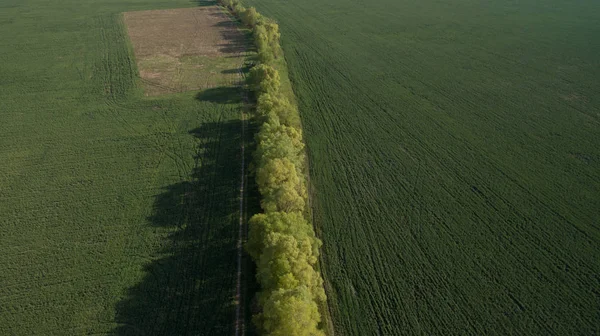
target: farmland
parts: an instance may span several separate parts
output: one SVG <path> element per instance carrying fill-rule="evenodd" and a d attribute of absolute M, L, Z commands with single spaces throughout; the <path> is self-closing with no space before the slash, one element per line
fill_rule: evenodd
<path fill-rule="evenodd" d="M 227 17 L 219 6 L 202 6 L 194 8 L 138 11 L 124 13 L 124 21 L 133 46 L 145 94 L 150 95 L 158 95 L 173 92 L 182 92 L 224 86 L 231 86 L 240 81 L 238 70 L 242 65 L 244 53 L 247 45 L 245 37 L 238 29 L 238 25 Z"/>
<path fill-rule="evenodd" d="M 208 5 L 208 2 L 140 0 L 114 1 L 7 1 L 0 3 L 0 277 L 0 335 L 214 335 L 231 334 L 233 330 L 239 205 L 241 122 L 241 97 L 239 89 L 232 85 L 243 56 L 237 48 L 235 52 L 220 51 L 231 60 L 210 69 L 212 84 L 198 87 L 207 90 L 182 92 L 186 87 L 178 84 L 174 94 L 146 97 L 121 13 Z M 220 18 L 220 28 L 230 25 L 226 18 Z"/>
<path fill-rule="evenodd" d="M 407 334 L 439 335 L 526 334 L 595 334 L 600 332 L 599 280 L 600 268 L 600 39 L 600 3 L 588 1 L 446 1 L 344 0 L 316 1 L 250 0 L 260 12 L 277 20 L 282 30 L 282 42 L 300 108 L 309 155 L 315 221 L 323 243 L 323 261 L 327 293 L 336 332 L 346 335 L 384 335 Z"/>

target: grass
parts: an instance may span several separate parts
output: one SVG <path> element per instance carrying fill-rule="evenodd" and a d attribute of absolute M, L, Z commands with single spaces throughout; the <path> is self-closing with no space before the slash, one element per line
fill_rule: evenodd
<path fill-rule="evenodd" d="M 440 334 L 541 334 L 597 334 L 599 314 L 600 234 L 600 114 L 598 21 L 600 5 L 590 1 L 510 2 L 392 1 L 310 0 L 298 2 L 275 0 L 250 0 L 260 12 L 279 21 L 285 53 L 302 116 L 311 165 L 311 182 L 315 191 L 314 216 L 324 242 L 324 269 L 336 332 L 347 335 Z"/>
<path fill-rule="evenodd" d="M 150 98 L 144 97 L 120 14 L 128 11 L 204 5 L 208 2 L 138 0 L 118 1 L 9 1 L 0 4 L 0 134 L 0 288 L 0 335 L 78 335 L 101 334 L 128 335 L 230 335 L 233 329 L 239 196 L 240 130 L 240 91 L 230 86 Z"/>

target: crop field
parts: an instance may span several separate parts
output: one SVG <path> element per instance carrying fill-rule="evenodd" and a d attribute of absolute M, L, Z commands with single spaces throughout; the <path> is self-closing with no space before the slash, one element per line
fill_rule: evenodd
<path fill-rule="evenodd" d="M 5 0 L 0 3 L 0 270 L 0 335 L 230 335 L 234 327 L 234 301 L 236 281 L 236 247 L 238 234 L 241 139 L 241 95 L 237 86 L 217 84 L 205 90 L 146 97 L 121 13 L 172 8 L 207 6 L 208 2 L 140 0 L 108 1 L 79 1 Z M 224 80 L 214 83 L 231 83 L 242 57 L 237 47 L 227 51 L 227 40 L 223 40 L 223 57 L 232 57 L 232 68 L 221 69 Z M 229 18 L 211 17 L 217 27 L 230 27 Z"/>
<path fill-rule="evenodd" d="M 345 0 L 249 0 L 258 11 L 278 21 L 282 34 L 282 43 L 299 102 L 309 154 L 315 221 L 324 244 L 322 257 L 330 309 L 338 335 L 590 335 L 600 333 L 600 41 L 600 3 L 596 1 L 553 1 Z"/>

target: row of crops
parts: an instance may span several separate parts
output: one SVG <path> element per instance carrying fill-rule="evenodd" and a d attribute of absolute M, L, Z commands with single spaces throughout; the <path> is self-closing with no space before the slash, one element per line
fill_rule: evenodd
<path fill-rule="evenodd" d="M 555 0 L 545 1 L 462 1 L 440 0 L 409 1 L 387 0 L 361 1 L 339 0 L 245 0 L 263 14 L 278 21 L 282 34 L 281 42 L 298 103 L 310 167 L 312 221 L 324 243 L 321 252 L 328 305 L 336 335 L 592 335 L 600 333 L 598 296 L 600 267 L 600 119 L 599 63 L 600 45 L 598 21 L 600 2 Z"/>
<path fill-rule="evenodd" d="M 0 335 L 233 335 L 235 307 L 231 299 L 236 283 L 236 249 L 239 215 L 239 180 L 241 129 L 239 100 L 222 100 L 240 96 L 238 88 L 229 86 L 209 90 L 184 92 L 149 98 L 144 96 L 135 57 L 122 14 L 157 9 L 164 15 L 181 16 L 181 7 L 202 19 L 214 11 L 195 6 L 188 0 L 99 1 L 93 0 L 33 1 L 5 0 L 0 2 L 0 106 L 0 268 Z M 227 51 L 228 61 L 232 69 L 242 57 Z M 179 30 L 183 39 L 196 32 Z M 229 24 L 221 14 L 214 19 Z M 156 39 L 148 29 L 145 38 Z M 180 27 L 175 21 L 160 23 Z"/>
<path fill-rule="evenodd" d="M 245 8 L 235 0 L 222 0 L 222 4 L 232 11 L 244 24 L 252 29 L 257 51 L 257 65 L 251 69 L 247 82 L 256 100 L 256 117 L 261 125 L 257 137 L 257 148 L 254 154 L 256 181 L 261 197 L 261 206 L 265 213 L 254 215 L 249 222 L 248 252 L 257 265 L 257 279 L 261 287 L 258 299 L 261 310 L 252 318 L 260 332 L 267 335 L 322 335 L 319 307 L 324 305 L 326 299 L 321 276 L 316 267 L 321 242 L 315 235 L 312 225 L 307 219 L 307 198 L 306 159 L 299 115 L 291 91 L 284 91 L 279 69 L 284 66 L 278 25 L 257 13 L 254 8 Z"/>

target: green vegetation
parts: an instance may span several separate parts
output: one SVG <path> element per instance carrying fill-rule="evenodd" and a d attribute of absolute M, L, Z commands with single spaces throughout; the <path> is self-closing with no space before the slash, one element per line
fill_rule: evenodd
<path fill-rule="evenodd" d="M 469 1 L 341 0 L 321 1 L 247 0 L 264 15 L 276 19 L 282 31 L 282 44 L 298 101 L 309 157 L 315 221 L 323 244 L 323 272 L 336 331 L 345 335 L 534 335 L 590 335 L 599 333 L 600 215 L 600 1 Z"/>
<path fill-rule="evenodd" d="M 225 0 L 221 2 L 251 28 L 257 48 L 258 64 L 251 69 L 247 81 L 249 87 L 257 98 L 256 118 L 261 125 L 256 137 L 257 148 L 254 154 L 256 183 L 262 197 L 261 206 L 265 213 L 253 216 L 249 222 L 249 235 L 247 249 L 257 266 L 257 279 L 262 289 L 258 296 L 261 312 L 254 316 L 254 322 L 261 334 L 276 336 L 308 336 L 323 335 L 320 308 L 325 306 L 326 297 L 321 276 L 317 269 L 317 265 L 321 241 L 315 237 L 312 225 L 304 218 L 309 212 L 306 207 L 307 200 L 305 156 L 298 111 L 290 102 L 294 100 L 293 93 L 283 89 L 279 69 L 285 69 L 285 61 L 281 59 L 280 37 L 278 25 L 261 16 L 254 8 L 245 8 L 234 0 Z"/>
<path fill-rule="evenodd" d="M 241 91 L 236 87 L 219 87 L 204 91 L 146 98 L 141 90 L 120 14 L 126 11 L 197 6 L 188 0 L 52 1 L 5 0 L 0 3 L 0 188 L 0 335 L 233 335 L 233 327 L 239 209 L 240 131 Z"/>
<path fill-rule="evenodd" d="M 600 2 L 583 0 L 571 1 L 330 0 L 247 0 L 280 25 L 233 1 L 226 3 L 247 25 L 252 26 L 260 64 L 251 74 L 261 128 L 257 136 L 256 173 L 264 214 L 253 216 L 247 249 L 256 262 L 262 310 L 255 320 L 263 333 L 275 335 L 321 334 L 324 300 L 317 260 L 323 260 L 328 300 L 336 331 L 344 335 L 536 335 L 599 334 L 600 214 L 600 26 Z M 218 87 L 201 92 L 144 98 L 120 17 L 120 12 L 213 4 L 207 1 L 173 0 L 72 1 L 4 0 L 0 5 L 0 269 L 0 335 L 231 335 L 233 328 L 239 181 L 240 91 L 234 87 Z M 285 61 L 289 67 L 302 117 L 302 131 Z M 322 247 L 311 226 L 309 199 Z M 310 170 L 310 188 L 304 176 Z M 278 44 L 281 37 L 286 60 Z"/>

